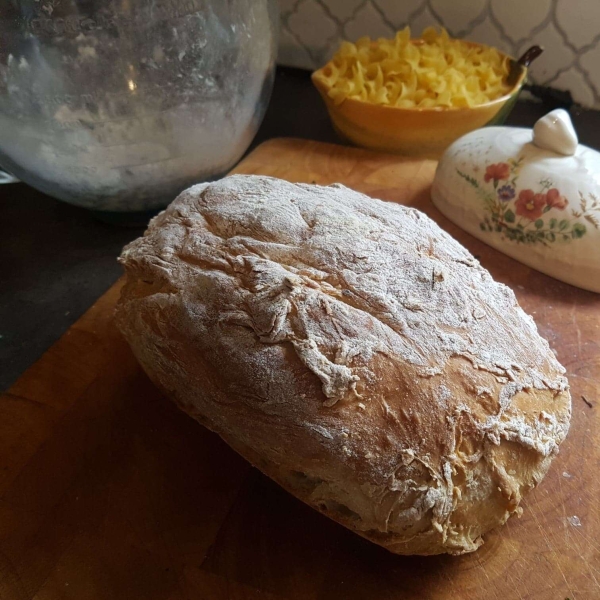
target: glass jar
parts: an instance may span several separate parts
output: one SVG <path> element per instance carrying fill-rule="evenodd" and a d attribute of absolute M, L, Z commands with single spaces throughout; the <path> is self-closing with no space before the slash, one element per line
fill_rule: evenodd
<path fill-rule="evenodd" d="M 275 0 L 17 0 L 0 6 L 0 164 L 24 182 L 58 199 L 99 211 L 122 212 L 152 211 L 165 206 L 182 190 L 194 183 L 222 176 L 245 153 L 264 115 L 273 84 L 278 18 Z"/>

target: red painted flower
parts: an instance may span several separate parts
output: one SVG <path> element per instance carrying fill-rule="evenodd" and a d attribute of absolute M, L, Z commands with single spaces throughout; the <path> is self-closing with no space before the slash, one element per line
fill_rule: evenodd
<path fill-rule="evenodd" d="M 517 200 L 515 203 L 517 215 L 527 218 L 531 220 L 535 220 L 541 217 L 547 202 L 546 194 L 536 194 L 530 189 L 525 189 L 520 192 Z"/>
<path fill-rule="evenodd" d="M 546 201 L 548 206 L 562 210 L 564 210 L 568 204 L 568 200 L 560 194 L 559 189 L 553 188 L 547 192 L 546 197 Z"/>
<path fill-rule="evenodd" d="M 500 180 L 508 180 L 510 173 L 510 166 L 506 163 L 495 163 L 487 166 L 486 171 L 484 177 L 485 182 L 488 182 L 492 180 L 496 182 Z"/>

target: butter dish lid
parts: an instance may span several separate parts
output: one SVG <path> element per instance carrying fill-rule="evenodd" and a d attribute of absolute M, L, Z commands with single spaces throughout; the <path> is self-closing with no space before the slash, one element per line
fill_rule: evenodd
<path fill-rule="evenodd" d="M 567 112 L 559 108 L 547 114 L 536 122 L 533 129 L 510 127 L 492 127 L 476 130 L 460 138 L 447 149 L 438 165 L 432 188 L 432 199 L 437 208 L 453 222 L 476 237 L 524 264 L 570 284 L 600 293 L 600 152 L 578 143 L 577 135 Z"/>

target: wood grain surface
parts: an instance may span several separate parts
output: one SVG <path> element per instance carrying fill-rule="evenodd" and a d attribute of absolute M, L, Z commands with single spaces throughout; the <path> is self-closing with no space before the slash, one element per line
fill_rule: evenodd
<path fill-rule="evenodd" d="M 572 429 L 546 479 L 525 499 L 523 517 L 486 536 L 486 543 L 476 553 L 460 557 L 398 557 L 366 541 L 306 507 L 248 465 L 213 434 L 182 413 L 160 395 L 144 375 L 111 322 L 121 283 L 116 284 L 0 399 L 0 600 L 385 599 L 595 600 L 600 594 L 600 296 L 570 287 L 519 264 L 457 229 L 440 215 L 430 203 L 428 192 L 436 163 L 411 160 L 315 142 L 281 139 L 265 143 L 239 165 L 235 172 L 268 174 L 295 181 L 327 183 L 338 181 L 376 197 L 420 207 L 475 254 L 495 278 L 510 285 L 568 371 L 573 403 Z"/>

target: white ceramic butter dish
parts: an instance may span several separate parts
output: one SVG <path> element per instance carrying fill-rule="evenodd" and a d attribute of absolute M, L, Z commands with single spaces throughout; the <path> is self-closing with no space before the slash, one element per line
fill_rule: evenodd
<path fill-rule="evenodd" d="M 492 127 L 480 129 L 463 136 L 448 148 L 439 162 L 432 189 L 432 198 L 435 205 L 446 217 L 471 234 L 495 248 L 529 266 L 557 279 L 588 290 L 600 292 L 600 153 L 579 143 L 567 111 L 559 109 L 549 113 L 537 121 L 533 129 L 509 127 Z"/>

